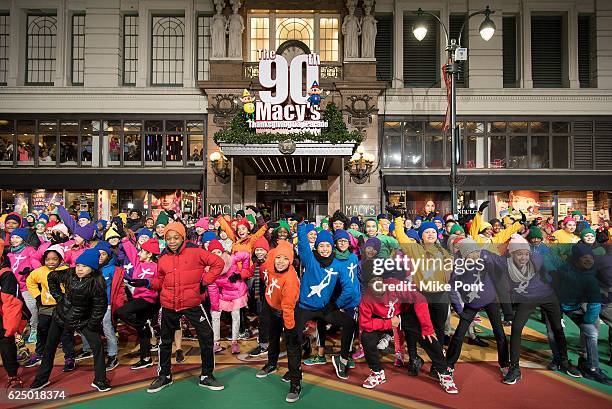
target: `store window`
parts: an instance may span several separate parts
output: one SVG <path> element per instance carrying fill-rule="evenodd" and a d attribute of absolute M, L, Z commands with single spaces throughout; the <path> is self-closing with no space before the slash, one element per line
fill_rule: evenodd
<path fill-rule="evenodd" d="M 0 165 L 5 166 L 9 166 L 13 164 L 15 146 L 14 148 L 14 121 L 7 119 L 0 119 Z"/>
<path fill-rule="evenodd" d="M 183 150 L 184 146 L 183 139 L 183 134 L 185 130 L 183 120 L 167 120 L 166 123 L 166 166 L 181 166 L 183 163 Z"/>
<path fill-rule="evenodd" d="M 145 164 L 151 166 L 162 166 L 163 131 L 163 121 L 156 120 L 154 121 L 145 121 Z"/>
<path fill-rule="evenodd" d="M 120 166 L 121 127 L 121 121 L 114 120 L 112 121 L 103 121 L 103 138 L 105 142 L 106 148 L 104 152 L 105 157 L 107 158 L 105 162 L 110 166 Z"/>
<path fill-rule="evenodd" d="M 99 136 L 100 128 L 100 121 L 85 120 L 80 122 L 81 124 L 81 136 L 80 155 L 81 165 L 84 166 L 98 166 L 99 160 L 99 151 L 98 149 L 100 140 Z"/>
<path fill-rule="evenodd" d="M 78 121 L 62 121 L 60 124 L 60 165 L 75 166 L 77 165 L 78 151 L 78 145 L 79 123 Z"/>
<path fill-rule="evenodd" d="M 141 136 L 142 128 L 142 121 L 125 121 L 123 127 L 124 134 L 123 153 L 123 161 L 124 166 L 141 166 L 142 162 L 141 157 L 141 148 L 142 140 Z"/>
<path fill-rule="evenodd" d="M 38 142 L 39 166 L 53 166 L 56 164 L 57 156 L 57 145 L 58 129 L 57 122 L 53 121 L 40 121 L 38 125 Z"/>
<path fill-rule="evenodd" d="M 188 156 L 187 161 L 188 165 L 203 165 L 206 154 L 204 142 L 204 123 L 199 121 L 187 121 L 187 130 L 189 134 L 187 135 L 189 143 L 188 148 Z"/>
<path fill-rule="evenodd" d="M 552 167 L 558 169 L 566 169 L 570 167 L 570 122 L 552 122 Z"/>
<path fill-rule="evenodd" d="M 395 168 L 401 167 L 402 157 L 402 122 L 385 122 L 384 127 L 384 167 Z"/>
<path fill-rule="evenodd" d="M 17 147 L 16 152 L 18 165 L 27 166 L 34 165 L 35 149 L 35 143 L 36 121 L 32 120 L 23 120 L 17 122 L 18 133 L 17 136 Z"/>

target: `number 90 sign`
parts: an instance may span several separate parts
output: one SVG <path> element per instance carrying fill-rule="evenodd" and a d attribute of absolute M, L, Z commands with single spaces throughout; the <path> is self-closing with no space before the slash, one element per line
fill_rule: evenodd
<path fill-rule="evenodd" d="M 261 59 L 259 65 L 259 80 L 262 87 L 268 89 L 259 92 L 260 100 L 265 103 L 276 105 L 284 103 L 289 95 L 295 104 L 307 104 L 308 94 L 303 92 L 303 70 L 306 65 L 306 91 L 315 81 L 319 82 L 319 57 L 314 54 L 306 54 L 298 55 L 293 58 L 289 67 L 286 59 L 282 55 L 275 54 L 273 59 Z M 276 69 L 276 75 L 274 79 L 272 73 L 273 64 Z M 275 89 L 275 95 L 272 93 L 271 89 Z"/>

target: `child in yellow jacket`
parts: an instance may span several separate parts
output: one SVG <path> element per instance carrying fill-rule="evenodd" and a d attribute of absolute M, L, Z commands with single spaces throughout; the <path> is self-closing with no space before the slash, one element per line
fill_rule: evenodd
<path fill-rule="evenodd" d="M 61 245 L 53 245 L 46 250 L 43 255 L 42 261 L 44 265 L 32 271 L 27 278 L 26 283 L 29 293 L 36 299 L 38 308 L 39 318 L 37 329 L 37 340 L 34 354 L 30 358 L 23 366 L 27 367 L 39 366 L 43 355 L 49 329 L 51 325 L 52 317 L 56 304 L 56 300 L 50 295 L 47 278 L 52 271 L 69 269 L 69 267 L 63 263 L 64 251 Z M 72 371 L 75 367 L 73 333 L 66 331 L 62 335 L 61 341 L 65 359 L 64 372 Z"/>

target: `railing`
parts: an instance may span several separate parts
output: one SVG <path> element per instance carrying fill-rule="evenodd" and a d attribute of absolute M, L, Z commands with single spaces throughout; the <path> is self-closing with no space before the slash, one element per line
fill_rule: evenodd
<path fill-rule="evenodd" d="M 320 79 L 342 79 L 343 75 L 342 65 L 339 63 L 330 63 L 328 64 L 322 64 L 320 67 Z M 259 62 L 244 62 L 243 65 L 243 79 L 249 80 L 258 77 L 259 73 Z"/>

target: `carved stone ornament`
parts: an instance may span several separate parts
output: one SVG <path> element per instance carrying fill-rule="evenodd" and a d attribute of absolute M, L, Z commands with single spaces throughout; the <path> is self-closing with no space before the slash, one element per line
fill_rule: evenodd
<path fill-rule="evenodd" d="M 358 129 L 361 133 L 366 128 L 367 128 L 372 121 L 372 115 L 377 112 L 377 107 L 369 102 L 373 99 L 370 95 L 364 94 L 366 95 L 354 95 L 349 97 L 350 105 L 345 105 L 345 109 L 348 115 L 349 124 Z"/>
<path fill-rule="evenodd" d="M 278 145 L 278 148 L 281 153 L 285 155 L 289 155 L 293 154 L 296 150 L 296 144 L 293 140 L 289 139 L 285 139 L 287 140 L 280 141 Z"/>
<path fill-rule="evenodd" d="M 209 113 L 213 113 L 213 123 L 225 131 L 227 129 L 232 119 L 241 108 L 237 102 L 237 95 L 233 94 L 217 94 L 208 108 Z"/>

